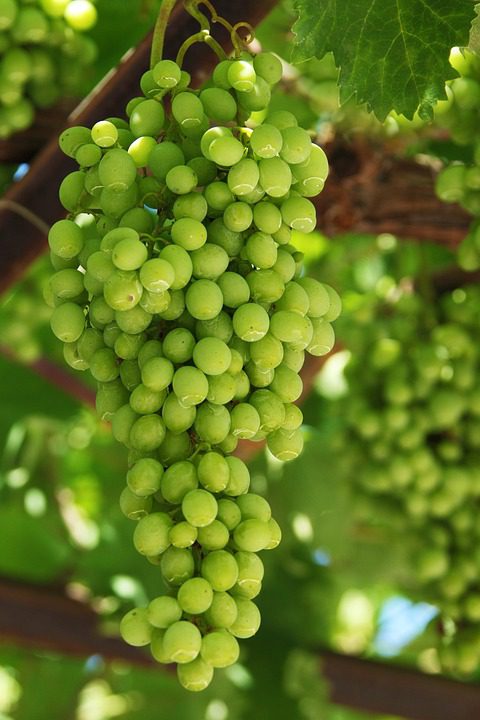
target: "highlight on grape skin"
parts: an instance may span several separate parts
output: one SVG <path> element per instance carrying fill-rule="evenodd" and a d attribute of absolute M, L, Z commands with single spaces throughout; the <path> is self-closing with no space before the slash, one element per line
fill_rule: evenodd
<path fill-rule="evenodd" d="M 329 170 L 325 156 L 290 112 L 268 112 L 271 86 L 281 78 L 281 61 L 270 52 L 253 56 L 243 50 L 242 56 L 218 63 L 210 86 L 197 92 L 188 87 L 189 79 L 175 62 L 163 59 L 141 78 L 142 95 L 127 104 L 126 119 L 113 117 L 97 122 L 93 128 L 71 127 L 60 136 L 60 148 L 79 165 L 62 183 L 59 197 L 69 215 L 53 224 L 48 240 L 55 272 L 50 281 L 53 333 L 65 343 L 65 359 L 73 368 L 90 371 L 98 383 L 97 410 L 102 419 L 111 421 L 113 436 L 130 450 L 127 483 L 119 499 L 122 512 L 136 523 L 133 539 L 136 550 L 158 568 L 169 591 L 125 615 L 119 628 L 125 641 L 135 646 L 148 646 L 158 663 L 176 662 L 179 682 L 188 690 L 198 692 L 209 686 L 215 670 L 237 662 L 241 640 L 256 634 L 262 620 L 255 599 L 261 590 L 264 570 L 259 552 L 273 549 L 281 542 L 281 530 L 266 499 L 251 491 L 248 465 L 233 454 L 240 439 L 265 444 L 278 461 L 293 461 L 303 449 L 302 414 L 296 404 L 302 391 L 301 371 L 306 352 L 319 356 L 329 353 L 335 340 L 332 324 L 340 312 L 340 301 L 334 289 L 304 274 L 302 255 L 292 243 L 292 231 L 310 233 L 316 226 L 315 208 L 310 199 L 322 189 Z M 266 109 L 265 123 L 245 125 L 250 113 Z"/>

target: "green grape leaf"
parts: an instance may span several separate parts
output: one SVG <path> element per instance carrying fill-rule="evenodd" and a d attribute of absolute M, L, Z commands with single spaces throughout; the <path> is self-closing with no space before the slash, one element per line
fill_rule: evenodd
<path fill-rule="evenodd" d="M 475 15 L 474 2 L 445 0 L 323 0 L 295 0 L 295 7 L 299 16 L 293 28 L 296 35 L 293 59 L 297 62 L 314 57 L 321 58 L 329 51 L 333 52 L 337 66 L 340 70 L 339 83 L 342 103 L 355 95 L 358 103 L 365 103 L 382 121 L 392 109 L 410 119 L 416 111 L 424 118 L 432 118 L 432 108 L 436 101 L 445 98 L 445 81 L 458 75 L 448 62 L 451 46 L 468 46 L 470 25 Z"/>
<path fill-rule="evenodd" d="M 469 49 L 478 54 L 480 53 L 480 3 L 475 6 L 475 16 L 472 22 L 471 27 L 469 41 Z"/>

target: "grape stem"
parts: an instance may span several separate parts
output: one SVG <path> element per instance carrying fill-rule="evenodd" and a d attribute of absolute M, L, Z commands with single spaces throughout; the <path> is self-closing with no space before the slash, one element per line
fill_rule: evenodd
<path fill-rule="evenodd" d="M 220 60 L 225 60 L 227 56 L 220 44 L 211 36 L 208 29 L 202 29 L 184 41 L 179 50 L 176 58 L 176 62 L 179 67 L 182 67 L 183 61 L 186 53 L 191 46 L 198 42 L 205 42 L 215 53 Z"/>
<path fill-rule="evenodd" d="M 0 209 L 4 208 L 15 213 L 30 223 L 42 232 L 43 234 L 48 235 L 50 229 L 48 224 L 40 217 L 22 205 L 14 201 L 5 199 L 0 199 Z"/>
<path fill-rule="evenodd" d="M 154 29 L 153 33 L 152 46 L 150 60 L 150 67 L 152 68 L 162 59 L 166 30 L 169 19 L 177 0 L 162 0 L 162 2 Z"/>

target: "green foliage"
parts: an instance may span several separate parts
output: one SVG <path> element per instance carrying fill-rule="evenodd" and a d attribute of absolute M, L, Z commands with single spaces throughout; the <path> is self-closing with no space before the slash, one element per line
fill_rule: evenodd
<path fill-rule="evenodd" d="M 417 110 L 421 116 L 431 117 L 433 106 L 437 100 L 445 98 L 444 83 L 456 75 L 447 62 L 451 46 L 467 46 L 469 26 L 474 14 L 474 5 L 466 2 L 454 4 L 448 0 L 419 0 L 404 2 L 377 0 L 363 0 L 357 3 L 340 3 L 335 0 L 327 0 L 320 5 L 316 0 L 296 0 L 295 5 L 299 18 L 294 27 L 296 37 L 295 60 L 299 61 L 314 57 L 322 58 L 327 51 L 332 51 L 340 71 L 341 100 L 346 101 L 354 94 L 359 103 L 365 103 L 382 121 L 392 109 L 411 119 Z"/>

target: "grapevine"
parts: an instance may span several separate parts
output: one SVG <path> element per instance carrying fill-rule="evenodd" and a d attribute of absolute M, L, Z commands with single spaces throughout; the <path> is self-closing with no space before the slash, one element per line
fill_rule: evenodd
<path fill-rule="evenodd" d="M 102 419 L 111 420 L 113 436 L 130 450 L 127 484 L 119 499 L 123 514 L 137 522 L 132 540 L 138 552 L 159 568 L 165 590 L 146 607 L 133 608 L 123 618 L 120 629 L 125 641 L 136 646 L 150 645 L 154 658 L 162 663 L 176 662 L 180 683 L 192 692 L 205 689 L 215 669 L 233 664 L 239 656 L 238 639 L 256 634 L 261 616 L 253 600 L 260 592 L 264 569 L 258 552 L 277 547 L 282 534 L 266 499 L 250 491 L 249 468 L 234 453 L 239 440 L 264 441 L 277 459 L 290 462 L 302 452 L 302 413 L 295 403 L 302 392 L 301 369 L 306 351 L 318 357 L 331 351 L 334 343 L 333 322 L 341 310 L 336 290 L 304 275 L 302 256 L 291 242 L 292 230 L 309 234 L 316 226 L 315 207 L 309 199 L 322 190 L 328 171 L 326 156 L 289 112 L 268 112 L 271 88 L 282 76 L 282 63 L 273 53 L 250 54 L 244 36 L 252 33 L 241 23 L 233 27 L 217 15 L 209 2 L 186 2 L 186 9 L 199 20 L 201 30 L 181 46 L 176 61 L 159 58 L 170 2 L 157 26 L 151 68 L 141 78 L 142 94 L 127 103 L 127 120 L 115 117 L 97 122 L 92 128 L 72 127 L 62 133 L 59 146 L 80 166 L 64 178 L 58 194 L 69 216 L 55 223 L 48 234 L 54 273 L 47 289 L 53 333 L 64 343 L 65 362 L 79 370 L 89 370 L 98 383 L 97 410 Z M 210 82 L 199 91 L 191 88 L 189 74 L 180 68 L 183 57 L 194 41 L 206 42 L 220 58 Z M 210 21 L 200 9 L 201 4 L 230 31 L 236 54 L 228 59 L 210 34 Z"/>
<path fill-rule="evenodd" d="M 27 129 L 34 121 L 35 109 L 51 107 L 62 96 L 76 91 L 83 79 L 85 68 L 93 62 L 96 56 L 96 45 L 83 33 L 95 24 L 97 16 L 96 7 L 88 0 L 0 0 L 0 138 L 4 139 L 16 132 Z"/>

